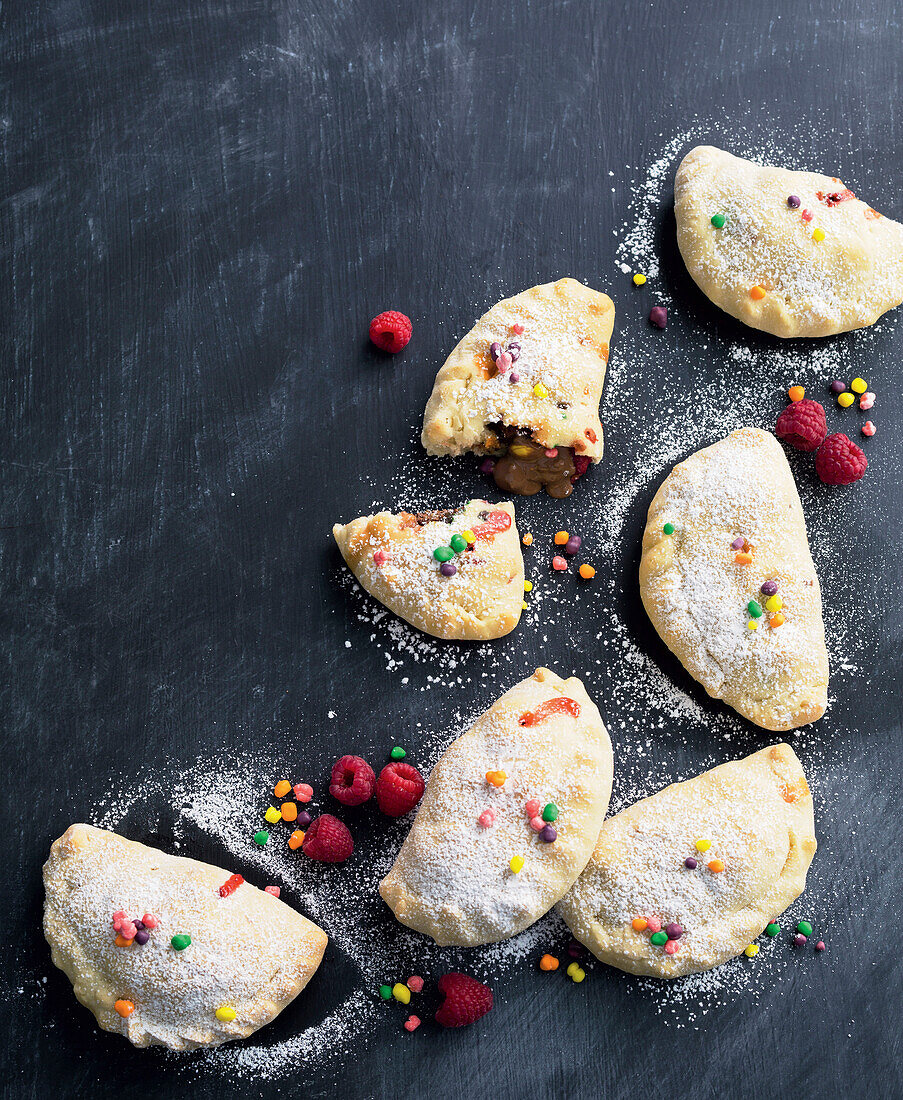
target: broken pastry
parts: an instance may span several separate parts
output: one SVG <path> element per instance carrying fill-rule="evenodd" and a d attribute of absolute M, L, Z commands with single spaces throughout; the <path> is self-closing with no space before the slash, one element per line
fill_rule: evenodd
<path fill-rule="evenodd" d="M 882 215 L 859 199 L 836 177 L 755 164 L 713 147 L 701 146 L 690 151 L 678 167 L 675 184 L 675 210 L 679 248 L 693 280 L 718 307 L 752 327 L 784 338 L 825 336 L 871 325 L 885 312 L 903 301 L 903 225 Z"/>
<path fill-rule="evenodd" d="M 710 695 L 723 700 L 755 724 L 774 731 L 789 730 L 821 718 L 827 706 L 828 665 L 820 590 L 808 544 L 805 521 L 794 479 L 781 446 L 769 432 L 744 427 L 679 463 L 662 483 L 649 508 L 640 565 L 640 592 L 646 611 L 662 639 Z"/>
<path fill-rule="evenodd" d="M 612 816 L 602 826 L 594 852 L 581 877 L 556 908 L 574 935 L 603 962 L 633 974 L 672 979 L 712 968 L 743 952 L 754 956 L 759 947 L 752 942 L 804 891 L 807 872 L 816 849 L 812 798 L 799 761 L 790 746 L 781 744 L 720 766 L 687 781 L 674 784 Z"/>
<path fill-rule="evenodd" d="M 363 588 L 405 621 L 431 635 L 448 640 L 487 640 L 501 637 L 513 631 L 521 615 L 524 593 L 524 565 L 512 503 L 492 504 L 476 498 L 460 508 L 412 514 L 383 512 L 334 526 L 333 533 L 345 561 Z"/>
<path fill-rule="evenodd" d="M 517 934 L 545 914 L 575 881 L 590 856 L 607 809 L 612 781 L 612 746 L 598 711 L 578 678 L 564 680 L 543 668 L 505 693 L 450 746 L 432 771 L 414 823 L 379 891 L 400 922 L 433 938 L 440 945 L 471 946 L 494 942 Z"/>
<path fill-rule="evenodd" d="M 484 465 L 503 492 L 530 496 L 544 488 L 553 498 L 569 497 L 577 478 L 603 455 L 603 434 L 599 409 L 614 319 L 614 306 L 609 297 L 566 277 L 554 283 L 539 285 L 494 305 L 456 346 L 438 373 L 425 413 L 422 442 L 429 454 L 457 456 L 469 452 L 490 456 Z"/>
<path fill-rule="evenodd" d="M 322 930 L 274 896 L 217 867 L 186 858 L 176 857 L 87 824 L 74 824 L 53 844 L 43 871 L 45 889 L 44 928 L 54 964 L 68 975 L 78 1000 L 93 1012 L 101 1029 L 126 1036 L 135 1046 L 162 1045 L 174 1050 L 191 1050 L 245 1037 L 273 1020 L 305 987 L 319 966 L 328 939 Z"/>

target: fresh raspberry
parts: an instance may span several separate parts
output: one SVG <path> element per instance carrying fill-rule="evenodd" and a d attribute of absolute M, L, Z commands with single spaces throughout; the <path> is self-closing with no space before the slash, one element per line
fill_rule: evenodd
<path fill-rule="evenodd" d="M 375 773 L 368 763 L 358 756 L 346 755 L 339 759 L 332 768 L 331 781 L 329 788 L 330 794 L 346 806 L 357 806 L 369 800 L 373 794 L 375 783 Z"/>
<path fill-rule="evenodd" d="M 421 798 L 425 787 L 425 783 L 420 773 L 411 765 L 401 762 L 392 762 L 383 768 L 376 783 L 376 797 L 381 812 L 393 817 L 399 817 L 407 813 L 415 807 Z"/>
<path fill-rule="evenodd" d="M 493 995 L 491 989 L 470 976 L 460 973 L 452 972 L 444 975 L 438 982 L 438 990 L 445 995 L 445 1000 L 435 1015 L 435 1020 L 444 1027 L 459 1027 L 471 1024 L 489 1012 L 493 1006 Z"/>
<path fill-rule="evenodd" d="M 824 440 L 826 435 L 826 418 L 823 406 L 818 402 L 811 399 L 802 399 L 787 406 L 779 416 L 775 429 L 777 437 L 801 451 L 810 452 L 816 450 Z"/>
<path fill-rule="evenodd" d="M 585 455 L 576 455 L 575 453 L 573 460 L 575 472 L 571 479 L 571 483 L 575 483 L 577 479 L 583 475 L 589 467 L 591 463 L 590 457 Z"/>
<path fill-rule="evenodd" d="M 325 862 L 340 863 L 348 859 L 353 850 L 353 842 L 350 832 L 344 824 L 332 815 L 324 814 L 315 819 L 306 830 L 302 847 L 302 851 L 312 859 Z"/>
<path fill-rule="evenodd" d="M 400 352 L 408 343 L 412 335 L 412 323 L 407 316 L 397 311 L 385 311 L 374 318 L 371 322 L 369 328 L 369 336 L 371 341 L 383 350 L 392 353 Z"/>
<path fill-rule="evenodd" d="M 864 452 L 843 433 L 835 433 L 828 437 L 819 448 L 815 458 L 816 471 L 821 480 L 827 484 L 840 485 L 850 484 L 862 478 L 867 467 L 867 460 Z"/>

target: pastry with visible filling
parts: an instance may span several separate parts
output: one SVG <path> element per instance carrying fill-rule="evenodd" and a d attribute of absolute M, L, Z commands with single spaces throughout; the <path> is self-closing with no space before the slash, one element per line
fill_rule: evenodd
<path fill-rule="evenodd" d="M 554 283 L 539 285 L 495 304 L 457 345 L 438 373 L 425 413 L 422 442 L 429 454 L 458 456 L 468 452 L 489 456 L 483 464 L 503 492 L 530 496 L 544 489 L 556 499 L 569 496 L 578 477 L 603 456 L 603 433 L 599 411 L 615 311 L 611 298 L 567 277 Z"/>

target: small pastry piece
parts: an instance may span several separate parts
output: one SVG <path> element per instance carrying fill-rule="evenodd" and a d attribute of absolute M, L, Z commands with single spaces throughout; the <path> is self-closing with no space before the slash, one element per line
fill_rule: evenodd
<path fill-rule="evenodd" d="M 783 743 L 720 766 L 687 781 L 674 784 L 616 814 L 604 823 L 588 866 L 557 908 L 575 937 L 604 962 L 633 974 L 673 978 L 712 968 L 743 952 L 805 889 L 806 874 L 816 849 L 812 798 L 799 761 L 790 747 Z"/>
<path fill-rule="evenodd" d="M 871 325 L 887 310 L 903 302 L 903 226 L 865 205 L 836 177 L 758 165 L 708 145 L 692 149 L 679 165 L 675 182 L 675 210 L 679 248 L 693 280 L 718 307 L 752 327 L 784 338 L 825 336 Z"/>
<path fill-rule="evenodd" d="M 361 585 L 380 602 L 416 628 L 446 640 L 487 640 L 501 637 L 513 631 L 521 615 L 524 590 L 524 565 L 513 505 L 473 499 L 461 508 L 414 514 L 382 512 L 333 527 L 333 534 L 345 561 Z"/>
<path fill-rule="evenodd" d="M 590 856 L 607 809 L 612 781 L 612 746 L 599 714 L 578 678 L 563 679 L 542 668 L 503 695 L 449 747 L 432 772 L 413 826 L 379 891 L 399 921 L 445 945 L 471 946 L 499 941 L 520 932 L 545 914 L 574 882 Z"/>
<path fill-rule="evenodd" d="M 808 546 L 805 522 L 795 483 L 782 448 L 770 433 L 745 427 L 679 463 L 661 485 L 649 508 L 640 567 L 640 590 L 644 606 L 658 633 L 691 675 L 714 697 L 722 699 L 760 727 L 781 732 L 820 719 L 827 706 L 828 664 L 819 584 Z"/>
<path fill-rule="evenodd" d="M 614 307 L 610 298 L 569 278 L 534 287 L 493 306 L 460 342 L 439 371 L 425 413 L 422 442 L 429 454 L 458 456 L 467 452 L 502 456 L 492 473 L 503 492 L 532 495 L 544 487 L 552 497 L 568 497 L 577 477 L 603 454 L 603 432 L 598 413 L 614 320 Z"/>
<path fill-rule="evenodd" d="M 246 1037 L 275 1018 L 304 988 L 319 966 L 328 939 L 323 931 L 280 900 L 220 868 L 190 859 L 173 856 L 86 824 L 74 824 L 53 844 L 43 871 L 45 889 L 44 930 L 55 965 L 67 973 L 79 1001 L 93 1012 L 101 1029 L 124 1035 L 136 1046 L 162 1045 L 174 1050 L 189 1050 Z"/>

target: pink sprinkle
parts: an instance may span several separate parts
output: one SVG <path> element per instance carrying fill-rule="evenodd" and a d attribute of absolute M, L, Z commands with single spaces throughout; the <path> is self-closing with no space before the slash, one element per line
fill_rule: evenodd
<path fill-rule="evenodd" d="M 128 914 L 124 911 L 120 910 L 113 913 L 113 918 L 114 927 L 118 927 L 117 922 L 121 923 L 123 919 L 127 917 Z"/>
<path fill-rule="evenodd" d="M 545 823 L 541 817 L 537 815 L 530 820 L 530 826 L 533 831 L 538 833 L 545 827 Z"/>
<path fill-rule="evenodd" d="M 420 1018 L 412 1014 L 404 1024 L 404 1028 L 409 1032 L 413 1032 L 420 1026 L 421 1022 Z"/>
<path fill-rule="evenodd" d="M 509 375 L 509 381 L 512 383 L 516 383 L 520 381 L 520 374 L 512 370 Z"/>
<path fill-rule="evenodd" d="M 389 558 L 388 553 L 381 549 L 374 552 L 373 557 L 374 564 L 377 566 L 383 565 Z"/>
<path fill-rule="evenodd" d="M 801 216 L 802 220 L 807 223 L 811 221 L 813 216 L 809 210 L 803 209 Z"/>
<path fill-rule="evenodd" d="M 532 818 L 538 815 L 542 805 L 538 799 L 530 799 L 525 805 L 525 811 L 528 817 Z"/>
<path fill-rule="evenodd" d="M 675 940 L 668 940 L 663 947 L 666 954 L 671 955 L 676 954 L 679 950 L 679 943 Z"/>
<path fill-rule="evenodd" d="M 408 978 L 406 984 L 410 990 L 417 993 L 421 992 L 424 986 L 424 981 L 422 977 L 414 975 Z"/>
<path fill-rule="evenodd" d="M 281 897 L 280 896 L 280 887 L 271 885 L 265 887 L 265 892 L 277 898 Z"/>
<path fill-rule="evenodd" d="M 557 457 L 558 453 L 558 449 L 556 448 L 545 449 L 545 456 L 548 458 L 553 458 Z"/>
<path fill-rule="evenodd" d="M 821 952 L 825 950 L 826 948 L 824 941 L 818 941 L 815 946 L 815 950 Z"/>
<path fill-rule="evenodd" d="M 153 915 L 146 912 L 142 918 L 142 922 L 148 930 L 152 930 L 156 928 L 158 924 L 157 918 Z"/>
<path fill-rule="evenodd" d="M 513 365 L 513 360 L 510 354 L 507 351 L 500 354 L 496 362 L 498 372 L 503 374 Z"/>
<path fill-rule="evenodd" d="M 567 562 L 565 558 L 557 555 L 552 560 L 553 569 L 557 571 L 567 571 Z"/>
<path fill-rule="evenodd" d="M 647 917 L 647 931 L 653 934 L 661 931 L 661 921 L 655 917 Z"/>
<path fill-rule="evenodd" d="M 478 820 L 480 825 L 484 828 L 490 828 L 493 824 L 495 820 L 495 813 L 490 809 L 485 809 L 479 816 Z"/>
<path fill-rule="evenodd" d="M 138 930 L 132 921 L 124 921 L 120 923 L 119 931 L 121 936 L 127 940 L 133 940 Z"/>
<path fill-rule="evenodd" d="M 519 335 L 523 334 L 524 330 L 524 326 L 519 323 L 512 325 L 512 330 L 514 334 Z"/>
<path fill-rule="evenodd" d="M 313 789 L 309 784 L 303 783 L 298 783 L 293 786 L 293 792 L 297 800 L 307 803 L 312 799 Z"/>
<path fill-rule="evenodd" d="M 859 403 L 860 409 L 865 410 L 871 409 L 875 403 L 876 399 L 876 395 L 872 391 L 867 391 L 860 396 Z"/>
<path fill-rule="evenodd" d="M 876 426 L 869 420 L 864 423 L 861 428 L 862 434 L 868 437 L 874 436 L 876 432 Z"/>

